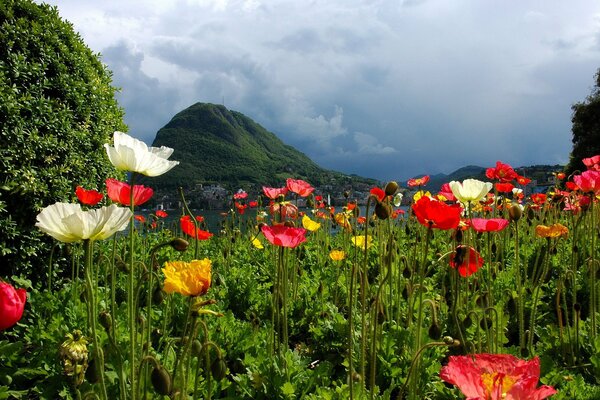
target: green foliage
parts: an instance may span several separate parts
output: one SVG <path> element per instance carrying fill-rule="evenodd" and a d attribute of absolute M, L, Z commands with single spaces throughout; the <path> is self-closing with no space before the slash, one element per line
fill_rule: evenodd
<path fill-rule="evenodd" d="M 110 140 L 113 130 L 124 130 L 123 113 L 114 99 L 115 88 L 111 86 L 111 74 L 92 51 L 85 45 L 70 23 L 62 20 L 55 7 L 40 5 L 28 0 L 8 0 L 0 3 L 0 107 L 0 254 L 2 261 L 0 276 L 40 269 L 50 251 L 50 239 L 41 234 L 34 228 L 35 218 L 40 208 L 59 200 L 68 200 L 73 197 L 75 186 L 98 187 L 105 178 L 117 174 L 106 158 L 102 145 Z"/>
<path fill-rule="evenodd" d="M 152 186 L 159 188 L 173 189 L 179 186 L 190 187 L 196 184 L 218 183 L 233 187 L 247 187 L 251 185 L 280 185 L 289 177 L 307 179 L 312 185 L 333 184 L 345 181 L 375 182 L 322 169 L 304 154 L 285 144 L 273 134 L 249 118 L 238 112 L 228 110 L 224 106 L 204 103 L 196 103 L 174 116 L 172 120 L 157 133 L 153 146 L 167 146 L 175 149 L 175 158 L 182 163 L 178 167 L 159 177 L 152 179 Z"/>
<path fill-rule="evenodd" d="M 576 103 L 572 107 L 572 136 L 573 148 L 570 157 L 570 161 L 567 167 L 567 172 L 571 173 L 577 170 L 582 171 L 586 169 L 582 162 L 582 158 L 587 158 L 595 155 L 600 154 L 600 69 L 595 74 L 595 86 L 590 94 L 585 101 Z"/>

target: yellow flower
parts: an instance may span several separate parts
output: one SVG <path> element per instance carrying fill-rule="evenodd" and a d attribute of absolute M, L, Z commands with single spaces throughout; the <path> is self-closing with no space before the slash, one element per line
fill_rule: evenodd
<path fill-rule="evenodd" d="M 211 285 L 211 260 L 207 258 L 200 260 L 194 260 L 188 263 L 181 261 L 166 262 L 162 270 L 165 276 L 165 278 L 163 290 L 168 293 L 176 292 L 186 296 L 198 296 L 206 293 Z"/>
<path fill-rule="evenodd" d="M 321 224 L 312 220 L 311 218 L 306 215 L 304 215 L 302 219 L 302 224 L 305 229 L 312 232 L 316 231 L 320 228 Z"/>
<path fill-rule="evenodd" d="M 256 238 L 252 240 L 252 242 L 253 246 L 258 249 L 264 249 L 264 247 L 261 241 L 257 238 Z"/>
<path fill-rule="evenodd" d="M 352 243 L 357 247 L 363 249 L 365 245 L 365 238 L 364 234 L 359 236 L 355 236 L 351 238 Z M 372 244 L 373 241 L 371 236 L 368 236 L 366 240 L 367 248 L 371 247 L 373 243 Z"/>
<path fill-rule="evenodd" d="M 557 223 L 550 226 L 540 225 L 536 226 L 535 231 L 536 236 L 544 238 L 551 238 L 566 237 L 569 231 L 567 227 L 561 224 Z"/>
<path fill-rule="evenodd" d="M 413 199 L 414 202 L 418 201 L 422 196 L 432 197 L 430 192 L 428 191 L 424 192 L 426 191 L 419 190 L 421 191 L 418 191 L 414 194 Z"/>
<path fill-rule="evenodd" d="M 330 258 L 334 261 L 340 261 L 345 259 L 346 255 L 344 251 L 342 250 L 332 250 L 329 255 Z"/>
<path fill-rule="evenodd" d="M 348 231 L 349 231 L 353 228 L 352 227 L 350 223 L 348 213 L 342 212 L 344 213 L 339 213 L 335 214 L 334 218 L 336 223 L 341 227 Z"/>

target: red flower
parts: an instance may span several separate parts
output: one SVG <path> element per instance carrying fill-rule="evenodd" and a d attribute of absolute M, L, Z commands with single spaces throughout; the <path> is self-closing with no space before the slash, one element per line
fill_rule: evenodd
<path fill-rule="evenodd" d="M 98 204 L 103 198 L 103 194 L 102 194 L 95 190 L 87 190 L 77 185 L 75 193 L 78 199 L 82 204 L 90 206 L 94 206 Z"/>
<path fill-rule="evenodd" d="M 579 190 L 579 187 L 573 182 L 569 181 L 565 183 L 567 189 L 571 190 L 572 191 Z"/>
<path fill-rule="evenodd" d="M 440 372 L 441 379 L 449 383 L 457 386 L 468 399 L 475 399 L 498 400 L 504 399 L 523 400 L 541 400 L 556 393 L 555 389 L 549 386 L 544 386 L 537 388 L 540 372 L 540 360 L 536 357 L 529 361 L 519 359 L 512 355 L 506 354 L 476 354 L 463 356 L 451 356 L 447 365 L 443 367 Z"/>
<path fill-rule="evenodd" d="M 595 156 L 588 158 L 584 158 L 582 161 L 585 166 L 590 170 L 600 171 L 600 155 L 595 155 Z"/>
<path fill-rule="evenodd" d="M 375 187 L 370 190 L 370 194 L 374 196 L 379 200 L 377 201 L 383 201 L 385 197 L 385 191 L 382 189 L 378 187 Z"/>
<path fill-rule="evenodd" d="M 357 223 L 361 225 L 366 223 L 366 217 L 363 216 L 359 216 L 357 219 Z"/>
<path fill-rule="evenodd" d="M 248 207 L 247 205 L 236 202 L 234 204 L 237 210 L 240 215 L 244 214 L 247 207 Z"/>
<path fill-rule="evenodd" d="M 136 215 L 134 216 L 135 220 L 136 220 L 143 224 L 144 223 L 146 222 L 146 218 L 142 215 Z"/>
<path fill-rule="evenodd" d="M 441 187 L 438 196 L 440 195 L 444 197 L 447 201 L 451 201 L 452 202 L 456 201 L 456 198 L 453 193 L 450 187 L 449 183 L 444 183 Z"/>
<path fill-rule="evenodd" d="M 521 185 L 526 185 L 530 183 L 531 181 L 532 180 L 523 176 L 517 176 L 516 181 Z"/>
<path fill-rule="evenodd" d="M 565 173 L 561 172 L 560 172 L 556 174 L 556 176 L 558 180 L 562 180 L 565 179 L 566 175 Z"/>
<path fill-rule="evenodd" d="M 536 194 L 532 194 L 530 197 L 533 203 L 537 205 L 542 205 L 546 202 L 547 198 L 547 195 L 542 193 L 534 193 Z"/>
<path fill-rule="evenodd" d="M 155 213 L 156 216 L 161 218 L 165 218 L 169 215 L 164 211 L 162 210 L 157 210 Z"/>
<path fill-rule="evenodd" d="M 131 190 L 130 185 L 112 178 L 106 179 L 107 192 L 108 196 L 112 201 L 125 206 L 130 206 L 130 196 Z M 145 203 L 153 196 L 153 189 L 142 185 L 134 185 L 133 194 L 134 205 L 137 206 Z"/>
<path fill-rule="evenodd" d="M 204 222 L 205 218 L 203 216 L 197 215 L 199 216 L 195 216 L 195 220 L 199 222 L 200 223 Z M 187 216 L 188 218 L 190 217 L 188 216 Z"/>
<path fill-rule="evenodd" d="M 197 229 L 194 223 L 191 219 L 189 215 L 186 215 L 182 217 L 181 216 L 180 221 L 181 227 L 183 232 L 188 235 L 194 237 L 199 240 L 206 240 L 213 236 L 213 234 L 207 231 L 201 230 L 202 229 Z"/>
<path fill-rule="evenodd" d="M 233 198 L 237 200 L 244 199 L 248 197 L 248 193 L 240 189 L 238 192 L 233 195 Z"/>
<path fill-rule="evenodd" d="M 285 217 L 296 218 L 298 214 L 298 210 L 297 206 L 289 202 L 283 202 L 281 203 L 272 203 L 269 208 L 270 214 L 273 215 L 279 215 L 283 218 Z"/>
<path fill-rule="evenodd" d="M 307 182 L 302 180 L 295 180 L 289 177 L 286 182 L 286 186 L 288 190 L 297 194 L 302 197 L 306 197 L 312 193 L 315 189 Z"/>
<path fill-rule="evenodd" d="M 257 207 L 258 206 L 258 202 L 256 201 L 250 201 L 249 204 L 250 207 L 253 208 Z"/>
<path fill-rule="evenodd" d="M 589 170 L 582 173 L 583 174 L 573 176 L 573 180 L 578 187 L 584 192 L 600 192 L 600 171 Z"/>
<path fill-rule="evenodd" d="M 263 186 L 262 188 L 264 193 L 266 197 L 273 200 L 277 200 L 280 195 L 286 196 L 284 195 L 286 195 L 288 191 L 288 187 L 278 188 L 272 188 Z"/>
<path fill-rule="evenodd" d="M 458 225 L 460 221 L 460 215 L 462 210 L 459 205 L 448 205 L 440 201 L 431 199 L 427 196 L 422 196 L 412 207 L 414 212 L 419 222 L 423 225 L 433 228 L 441 229 L 445 230 L 450 229 L 455 229 Z"/>
<path fill-rule="evenodd" d="M 424 177 L 418 178 L 409 179 L 407 183 L 409 187 L 425 186 L 429 181 L 430 180 L 430 176 L 429 175 L 425 175 Z"/>
<path fill-rule="evenodd" d="M 495 168 L 488 168 L 486 171 L 486 176 L 490 179 L 496 179 L 502 182 L 508 182 L 518 177 L 518 175 L 510 165 L 497 161 Z"/>
<path fill-rule="evenodd" d="M 490 232 L 501 231 L 507 227 L 510 221 L 500 218 L 492 219 L 476 218 L 471 219 L 471 225 L 475 231 L 480 232 Z"/>
<path fill-rule="evenodd" d="M 17 323 L 21 319 L 26 301 L 27 296 L 25 288 L 16 289 L 8 283 L 0 281 L 0 331 L 6 330 Z"/>
<path fill-rule="evenodd" d="M 272 226 L 264 225 L 261 229 L 266 239 L 273 245 L 285 247 L 294 248 L 307 240 L 305 236 L 306 232 L 305 228 L 300 228 L 288 227 L 284 225 L 278 225 Z"/>
<path fill-rule="evenodd" d="M 320 202 L 324 199 L 323 198 L 321 195 L 317 195 L 316 197 L 315 195 L 315 201 Z"/>
<path fill-rule="evenodd" d="M 455 252 L 453 252 L 449 263 L 452 268 L 457 269 L 460 275 L 464 277 L 470 276 L 483 266 L 484 260 L 476 250 L 469 246 L 461 245 L 456 248 Z"/>
<path fill-rule="evenodd" d="M 510 193 L 514 187 L 515 186 L 510 183 L 504 182 L 500 182 L 495 184 L 495 188 L 498 192 L 505 193 Z"/>

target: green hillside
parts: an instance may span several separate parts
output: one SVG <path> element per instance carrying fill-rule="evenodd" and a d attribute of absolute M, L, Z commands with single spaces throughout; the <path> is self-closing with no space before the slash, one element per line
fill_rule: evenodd
<path fill-rule="evenodd" d="M 370 182 L 376 181 L 322 169 L 304 154 L 285 144 L 272 133 L 241 113 L 230 110 L 221 105 L 197 103 L 175 115 L 170 122 L 158 131 L 152 146 L 167 146 L 175 149 L 172 159 L 180 161 L 180 165 L 165 174 L 152 180 L 153 186 L 168 189 L 180 186 L 189 187 L 199 184 L 208 184 L 215 183 L 232 188 L 262 185 L 282 185 L 288 177 L 305 179 L 314 185 L 337 184 L 349 181 Z"/>

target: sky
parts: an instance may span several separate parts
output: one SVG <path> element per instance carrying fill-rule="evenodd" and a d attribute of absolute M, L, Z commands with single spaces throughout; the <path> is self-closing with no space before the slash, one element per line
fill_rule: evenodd
<path fill-rule="evenodd" d="M 325 168 L 382 180 L 401 180 L 426 174 L 449 173 L 465 165 L 493 166 L 497 160 L 517 166 L 567 163 L 571 147 L 571 106 L 590 95 L 600 63 L 600 2 L 588 0 L 519 0 L 313 0 L 50 0 L 63 18 L 71 22 L 86 43 L 113 72 L 113 83 L 121 89 L 117 98 L 124 111 L 130 134 L 151 144 L 157 132 L 178 112 L 197 102 L 224 104 L 229 109 L 242 112 Z"/>

